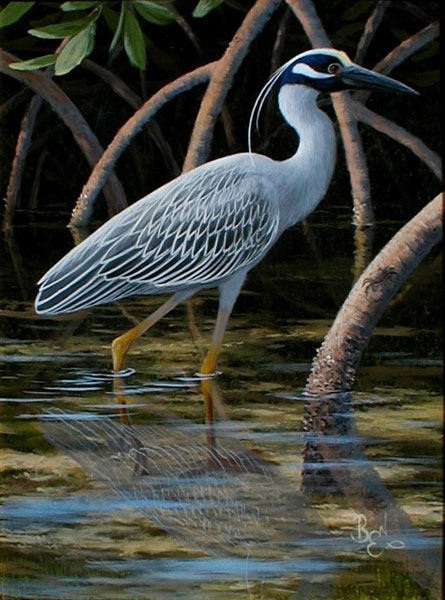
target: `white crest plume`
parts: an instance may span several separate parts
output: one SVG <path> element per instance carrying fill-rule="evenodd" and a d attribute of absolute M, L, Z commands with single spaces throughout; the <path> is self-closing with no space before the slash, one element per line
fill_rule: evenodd
<path fill-rule="evenodd" d="M 250 115 L 248 127 L 248 151 L 251 157 L 251 161 L 253 165 L 252 146 L 252 127 L 255 119 L 255 127 L 258 132 L 259 126 L 259 119 L 262 109 L 267 98 L 271 92 L 278 79 L 287 68 L 291 64 L 295 61 L 296 57 L 294 57 L 288 61 L 276 70 L 271 76 L 258 95 L 255 102 Z"/>
<path fill-rule="evenodd" d="M 352 64 L 348 56 L 342 51 L 338 51 L 331 48 L 318 48 L 306 51 L 290 59 L 273 73 L 258 95 L 251 112 L 249 120 L 248 131 L 248 151 L 251 158 L 252 166 L 254 163 L 252 148 L 252 127 L 255 119 L 255 127 L 258 132 L 259 126 L 259 119 L 262 109 L 267 98 L 283 72 L 293 63 L 297 60 L 305 56 L 319 54 L 327 54 L 338 60 L 344 65 Z M 323 77 L 319 73 L 318 77 Z"/>

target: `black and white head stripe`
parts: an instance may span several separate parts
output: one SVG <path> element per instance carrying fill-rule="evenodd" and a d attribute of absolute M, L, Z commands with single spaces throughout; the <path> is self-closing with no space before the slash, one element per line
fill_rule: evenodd
<path fill-rule="evenodd" d="M 254 121 L 257 129 L 260 114 L 267 98 L 276 85 L 295 84 L 302 84 L 323 91 L 336 91 L 332 87 L 339 71 L 344 67 L 349 67 L 353 63 L 344 52 L 328 48 L 322 48 L 306 51 L 291 59 L 281 66 L 271 77 L 261 91 L 256 100 L 250 116 L 248 131 L 248 142 L 249 152 L 251 152 L 251 134 Z M 333 67 L 338 65 L 338 69 Z"/>

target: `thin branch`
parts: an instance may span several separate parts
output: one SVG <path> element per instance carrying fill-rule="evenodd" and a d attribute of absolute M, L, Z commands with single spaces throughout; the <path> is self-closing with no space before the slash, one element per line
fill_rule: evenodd
<path fill-rule="evenodd" d="M 334 108 L 338 119 L 347 161 L 351 184 L 354 210 L 354 218 L 356 225 L 363 227 L 372 224 L 374 220 L 373 211 L 370 195 L 370 187 L 367 163 L 356 121 L 353 114 L 350 95 L 344 91 L 332 94 Z M 333 47 L 316 12 L 314 4 L 311 0 L 285 0 L 300 22 L 307 36 L 314 47 Z"/>
<path fill-rule="evenodd" d="M 202 101 L 198 115 L 196 119 L 182 171 L 188 171 L 205 162 L 209 154 L 215 123 L 232 82 L 234 76 L 247 53 L 250 43 L 259 33 L 268 21 L 273 12 L 280 5 L 280 0 L 257 0 L 236 32 L 222 58 L 218 61 Z"/>
<path fill-rule="evenodd" d="M 110 70 L 100 65 L 89 59 L 84 59 L 80 65 L 91 72 L 95 74 L 111 87 L 112 90 L 135 110 L 139 109 L 143 103 L 139 95 L 132 91 L 123 80 L 118 77 Z M 158 124 L 154 119 L 144 125 L 150 138 L 154 141 L 162 156 L 164 161 L 170 170 L 172 175 L 175 176 L 179 174 L 180 170 L 170 145 L 163 136 L 162 131 Z"/>
<path fill-rule="evenodd" d="M 19 204 L 19 193 L 27 156 L 32 140 L 32 135 L 36 119 L 42 103 L 42 99 L 39 95 L 35 95 L 31 100 L 21 122 L 20 132 L 17 141 L 15 153 L 11 168 L 5 200 L 5 210 L 2 229 L 6 231 L 12 227 L 12 221 Z"/>
<path fill-rule="evenodd" d="M 176 21 L 179 26 L 184 32 L 187 37 L 188 37 L 192 44 L 195 48 L 198 54 L 202 54 L 202 49 L 198 38 L 194 32 L 190 25 L 185 19 L 178 11 L 174 9 L 175 14 L 176 13 L 177 17 Z"/>
<path fill-rule="evenodd" d="M 286 41 L 286 36 L 287 30 L 290 20 L 292 14 L 290 9 L 287 6 L 282 17 L 279 24 L 272 52 L 271 67 L 271 74 L 275 72 L 279 67 L 282 63 L 281 55 Z"/>
<path fill-rule="evenodd" d="M 377 323 L 390 301 L 421 261 L 442 237 L 442 198 L 439 194 L 393 237 L 373 260 L 355 284 L 344 303 L 318 352 L 305 388 L 308 394 L 325 394 L 350 391 L 355 381 L 356 372 L 364 349 L 367 345 Z"/>
<path fill-rule="evenodd" d="M 161 107 L 181 93 L 209 80 L 216 63 L 208 63 L 176 79 L 162 88 L 141 106 L 135 113 L 119 130 L 95 166 L 78 199 L 70 221 L 70 226 L 77 227 L 85 226 L 93 209 L 94 202 L 110 174 L 118 158 L 147 121 L 152 118 Z"/>
<path fill-rule="evenodd" d="M 29 95 L 29 90 L 25 88 L 19 91 L 12 96 L 10 98 L 0 105 L 0 121 L 3 120 L 9 111 L 17 108 L 21 102 L 25 100 Z"/>
<path fill-rule="evenodd" d="M 133 108 L 137 109 L 141 106 L 142 101 L 138 94 L 132 91 L 130 87 L 121 79 L 110 70 L 102 66 L 90 59 L 85 58 L 79 66 L 93 73 L 110 86 L 113 91 Z"/>
<path fill-rule="evenodd" d="M 233 121 L 227 103 L 223 103 L 221 110 L 221 117 L 225 135 L 227 144 L 229 150 L 234 150 L 236 143 L 236 141 L 233 130 Z"/>
<path fill-rule="evenodd" d="M 44 150 L 40 152 L 38 162 L 36 168 L 33 182 L 30 197 L 28 208 L 32 210 L 36 209 L 38 205 L 38 199 L 40 186 L 41 176 L 43 165 L 45 161 L 49 154 L 45 148 Z"/>
<path fill-rule="evenodd" d="M 358 120 L 369 125 L 375 129 L 397 141 L 408 148 L 426 164 L 441 181 L 442 178 L 442 162 L 440 156 L 427 147 L 420 138 L 412 134 L 402 127 L 370 110 L 360 102 L 352 101 L 352 107 L 355 115 Z"/>
<path fill-rule="evenodd" d="M 353 60 L 358 64 L 362 64 L 366 52 L 382 20 L 386 10 L 391 3 L 390 0 L 379 0 L 373 11 L 367 21 L 357 47 L 356 53 Z"/>
<path fill-rule="evenodd" d="M 373 70 L 387 75 L 395 68 L 423 47 L 434 40 L 439 36 L 439 22 L 434 22 L 402 42 L 374 66 Z M 354 99 L 365 104 L 372 92 L 363 90 L 354 93 Z"/>
<path fill-rule="evenodd" d="M 13 78 L 30 88 L 48 102 L 70 130 L 89 163 L 93 167 L 103 153 L 102 147 L 86 121 L 76 106 L 62 90 L 46 75 L 38 71 L 30 72 L 13 70 L 8 67 L 10 62 L 18 62 L 20 59 L 0 48 L 0 72 Z M 110 213 L 116 213 L 126 206 L 125 194 L 121 184 L 113 173 L 104 191 Z"/>
<path fill-rule="evenodd" d="M 386 74 L 390 73 L 395 68 L 426 45 L 431 42 L 439 36 L 439 22 L 434 22 L 402 42 L 385 57 L 375 65 L 374 70 L 381 73 Z"/>

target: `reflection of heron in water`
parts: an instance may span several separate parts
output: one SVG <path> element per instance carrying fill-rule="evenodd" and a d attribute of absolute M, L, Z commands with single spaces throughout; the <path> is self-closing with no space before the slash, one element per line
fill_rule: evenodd
<path fill-rule="evenodd" d="M 440 570 L 435 550 L 428 546 L 428 556 L 419 554 L 419 546 L 428 541 L 412 524 L 366 457 L 352 417 L 350 394 L 333 394 L 328 397 L 310 397 L 306 399 L 304 427 L 306 439 L 302 468 L 303 494 L 295 483 L 284 477 L 277 466 L 245 447 L 236 439 L 243 436 L 232 422 L 212 426 L 212 444 L 208 438 L 208 426 L 203 427 L 164 417 L 161 423 L 148 426 L 123 425 L 101 415 L 90 415 L 85 419 L 73 413 L 52 410 L 42 422 L 44 433 L 55 446 L 69 454 L 94 476 L 131 501 L 139 510 L 165 530 L 208 553 L 247 557 L 251 560 L 287 561 L 283 573 L 299 573 L 309 587 L 299 586 L 297 592 L 301 598 L 315 598 L 313 582 L 305 572 L 331 574 L 341 567 L 347 567 L 344 551 L 354 558 L 359 550 L 348 529 L 340 536 L 332 537 L 311 505 L 312 500 L 337 503 L 339 495 L 359 513 L 365 515 L 374 529 L 387 520 L 388 534 L 383 541 L 404 540 L 404 549 L 389 550 L 391 558 L 401 562 L 420 584 L 428 589 L 437 586 Z M 330 582 L 324 578 L 324 598 L 329 596 Z M 342 562 L 335 564 L 337 552 L 343 553 Z"/>
<path fill-rule="evenodd" d="M 210 348 L 201 368 L 203 374 L 214 373 L 228 319 L 248 272 L 259 263 L 285 230 L 308 216 L 316 207 L 326 192 L 333 172 L 335 159 L 335 136 L 331 121 L 317 106 L 316 99 L 320 92 L 334 92 L 347 89 L 364 89 L 416 93 L 409 87 L 383 75 L 355 65 L 344 53 L 330 48 L 310 50 L 294 57 L 278 69 L 260 93 L 251 115 L 260 113 L 266 99 L 273 89 L 278 89 L 278 104 L 283 117 L 299 136 L 298 151 L 287 160 L 277 161 L 253 152 L 237 154 L 209 162 L 171 181 L 112 218 L 89 237 L 73 249 L 42 277 L 34 308 L 41 315 L 55 315 L 74 312 L 131 296 L 169 293 L 173 295 L 146 320 L 113 341 L 112 348 L 114 371 L 121 372 L 127 351 L 133 342 L 178 304 L 202 289 L 214 287 L 219 288 L 219 308 Z"/>
<path fill-rule="evenodd" d="M 125 497 L 140 502 L 140 510 L 161 527 L 190 544 L 211 553 L 229 552 L 244 556 L 269 558 L 291 556 L 302 558 L 308 556 L 308 548 L 300 547 L 297 553 L 294 547 L 298 540 L 326 537 L 326 533 L 315 513 L 306 503 L 303 496 L 281 476 L 276 465 L 244 447 L 236 440 L 237 430 L 229 424 L 215 426 L 215 442 L 211 447 L 207 442 L 207 428 L 174 420 L 148 426 L 122 425 L 109 418 L 98 415 L 77 418 L 75 413 L 51 410 L 42 423 L 44 433 L 55 446 L 68 453 L 88 471 Z"/>

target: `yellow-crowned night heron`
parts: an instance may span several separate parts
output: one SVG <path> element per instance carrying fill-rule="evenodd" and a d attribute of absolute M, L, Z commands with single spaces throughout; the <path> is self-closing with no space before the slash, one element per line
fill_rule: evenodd
<path fill-rule="evenodd" d="M 237 154 L 212 161 L 182 175 L 151 193 L 112 218 L 66 255 L 41 278 L 35 309 L 40 315 L 55 315 L 74 312 L 131 296 L 159 294 L 173 294 L 166 302 L 144 321 L 114 340 L 112 347 L 114 371 L 122 370 L 126 354 L 132 342 L 181 302 L 203 288 L 215 287 L 219 288 L 219 308 L 211 345 L 201 369 L 202 374 L 213 374 L 229 316 L 248 272 L 260 261 L 285 230 L 310 214 L 326 192 L 333 172 L 336 152 L 333 126 L 326 114 L 317 107 L 316 100 L 319 93 L 353 89 L 385 90 L 406 93 L 417 93 L 406 85 L 352 63 L 345 53 L 332 49 L 315 49 L 298 55 L 279 68 L 262 90 L 253 108 L 249 131 L 255 114 L 259 115 L 266 97 L 277 88 L 280 112 L 299 137 L 298 151 L 290 158 L 281 162 L 250 152 Z"/>

